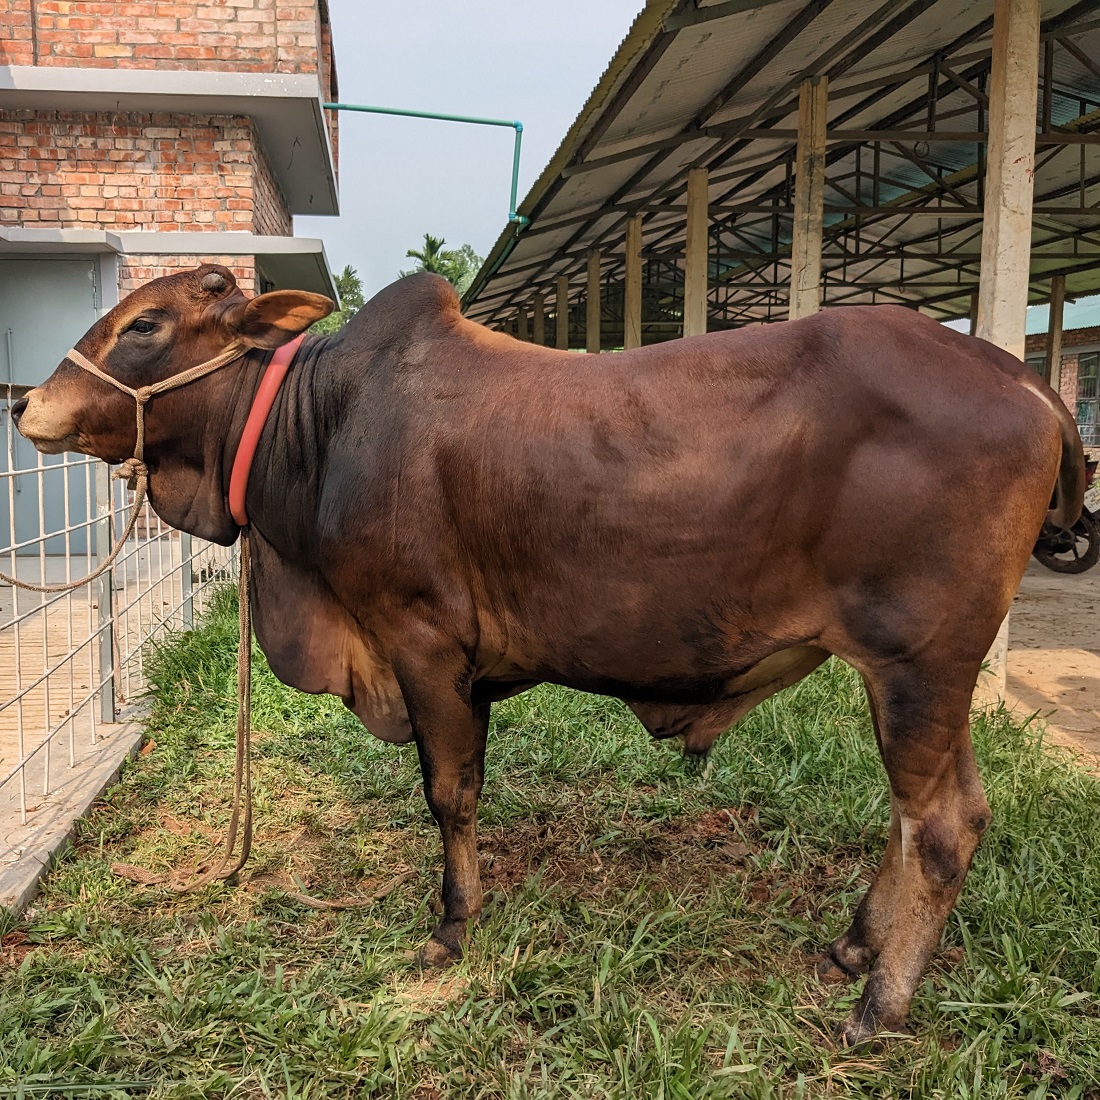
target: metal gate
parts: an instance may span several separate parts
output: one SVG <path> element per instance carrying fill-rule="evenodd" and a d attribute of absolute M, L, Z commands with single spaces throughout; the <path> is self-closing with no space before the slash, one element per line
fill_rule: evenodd
<path fill-rule="evenodd" d="M 107 575 L 75 592 L 42 595 L 0 585 L 0 905 L 18 908 L 74 820 L 117 767 L 135 740 L 135 728 L 127 723 L 143 687 L 143 652 L 148 643 L 167 630 L 189 627 L 213 585 L 235 573 L 235 553 L 169 529 L 146 507 L 134 534 Z M 130 496 L 101 461 L 78 455 L 42 456 L 13 429 L 10 403 L 46 377 L 99 313 L 95 257 L 90 260 L 0 260 L 0 363 L 4 372 L 0 393 L 0 569 L 22 579 L 47 583 L 75 579 L 92 570 L 124 527 Z"/>

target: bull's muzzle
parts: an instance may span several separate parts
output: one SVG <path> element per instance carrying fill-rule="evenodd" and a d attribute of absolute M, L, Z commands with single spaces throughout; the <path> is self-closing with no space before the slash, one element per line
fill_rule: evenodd
<path fill-rule="evenodd" d="M 38 387 L 15 402 L 10 408 L 12 421 L 23 436 L 31 442 L 42 453 L 55 454 L 74 449 L 76 430 L 70 415 L 59 415 L 61 410 L 50 407 L 56 403 L 43 399 Z"/>

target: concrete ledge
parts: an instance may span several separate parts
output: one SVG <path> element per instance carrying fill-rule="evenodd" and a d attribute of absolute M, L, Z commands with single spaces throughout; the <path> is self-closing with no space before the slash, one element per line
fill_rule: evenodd
<path fill-rule="evenodd" d="M 98 69 L 70 66 L 0 66 L 0 109 L 231 115 L 251 118 L 292 214 L 333 215 L 338 213 L 337 183 L 317 74 L 250 73 L 218 71 Z"/>
<path fill-rule="evenodd" d="M 303 238 L 252 234 L 244 232 L 166 232 L 143 231 L 117 232 L 101 229 L 59 228 L 36 228 L 0 226 L 0 256 L 23 256 L 97 254 L 138 255 L 253 256 L 262 275 L 277 289 L 296 289 L 312 291 L 338 300 L 322 241 L 317 238 Z"/>
<path fill-rule="evenodd" d="M 53 789 L 50 795 L 31 815 L 27 825 L 8 824 L 0 841 L 0 910 L 19 917 L 38 892 L 41 880 L 68 846 L 78 820 L 86 814 L 94 803 L 117 779 L 124 761 L 135 754 L 141 743 L 144 727 L 139 721 L 129 720 L 100 730 L 110 730 L 95 747 L 84 754 L 76 767 L 69 769 L 65 779 Z"/>

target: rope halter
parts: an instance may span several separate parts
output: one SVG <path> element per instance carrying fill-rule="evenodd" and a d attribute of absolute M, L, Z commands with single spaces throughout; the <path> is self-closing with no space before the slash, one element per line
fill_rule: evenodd
<path fill-rule="evenodd" d="M 136 439 L 133 457 L 124 461 L 112 477 L 124 481 L 135 494 L 129 518 L 121 535 L 107 557 L 90 573 L 76 581 L 53 584 L 34 583 L 0 572 L 0 581 L 27 590 L 42 593 L 54 593 L 72 591 L 98 578 L 112 566 L 133 531 L 147 495 L 148 469 L 144 462 L 144 407 L 153 396 L 184 386 L 245 355 L 245 350 L 234 345 L 217 356 L 185 371 L 148 386 L 132 388 L 106 373 L 74 348 L 69 350 L 65 358 L 133 398 L 136 404 Z"/>
<path fill-rule="evenodd" d="M 148 386 L 132 388 L 105 372 L 74 348 L 68 351 L 66 358 L 89 373 L 99 378 L 134 399 L 136 404 L 136 440 L 133 457 L 123 462 L 113 476 L 126 481 L 130 489 L 136 491 L 139 478 L 147 479 L 148 473 L 144 463 L 144 407 L 151 398 L 161 393 L 179 388 L 207 375 L 242 356 L 246 350 L 234 345 L 216 356 L 185 371 Z"/>

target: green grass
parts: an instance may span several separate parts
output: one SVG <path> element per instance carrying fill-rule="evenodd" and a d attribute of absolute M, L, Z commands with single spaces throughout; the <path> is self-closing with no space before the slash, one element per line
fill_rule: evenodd
<path fill-rule="evenodd" d="M 177 897 L 121 881 L 109 869 L 116 859 L 161 870 L 201 859 L 225 825 L 234 715 L 235 611 L 227 593 L 203 628 L 174 640 L 154 654 L 149 732 L 156 748 L 136 760 L 87 821 L 26 922 L 7 933 L 0 951 L 0 1096 L 526 1098 L 911 1097 L 915 1098 L 1100 1097 L 1100 783 L 1002 714 L 977 723 L 975 735 L 994 819 L 937 958 L 913 1001 L 914 1038 L 896 1040 L 879 1053 L 835 1051 L 826 1039 L 858 991 L 816 982 L 813 955 L 844 927 L 885 843 L 887 793 L 858 679 L 835 661 L 752 715 L 718 745 L 706 769 L 681 758 L 674 744 L 653 745 L 622 705 L 545 687 L 496 707 L 481 820 L 487 908 L 464 961 L 443 975 L 423 974 L 409 956 L 431 931 L 440 862 L 440 840 L 423 802 L 414 750 L 377 743 L 332 698 L 303 696 L 278 684 L 256 656 L 257 845 L 240 884 Z M 409 871 L 414 873 L 373 906 L 343 913 L 309 910 L 287 896 L 301 882 L 319 897 L 368 896 Z"/>

